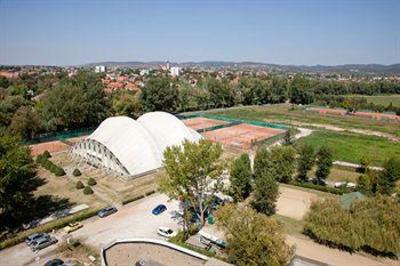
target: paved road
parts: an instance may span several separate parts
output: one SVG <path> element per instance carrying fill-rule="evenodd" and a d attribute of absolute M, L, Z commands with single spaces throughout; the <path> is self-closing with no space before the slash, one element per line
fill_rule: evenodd
<path fill-rule="evenodd" d="M 179 229 L 178 221 L 172 219 L 172 212 L 178 210 L 178 203 L 175 201 L 169 201 L 166 195 L 155 194 L 142 200 L 123 207 L 116 213 L 105 218 L 93 217 L 83 222 L 84 227 L 71 234 L 74 238 L 78 238 L 85 243 L 91 245 L 99 250 L 104 245 L 118 238 L 131 238 L 135 237 L 156 238 L 163 238 L 158 236 L 156 231 L 159 226 L 167 226 L 173 229 Z M 42 265 L 49 259 L 55 257 L 54 251 L 61 241 L 58 244 L 47 248 L 36 253 L 32 252 L 24 243 L 19 244 L 10 248 L 0 251 L 0 266 L 7 266 L 32 265 Z M 151 214 L 151 210 L 160 203 L 165 204 L 168 210 L 157 216 Z M 61 230 L 54 235 L 60 240 L 66 237 L 66 236 Z"/>

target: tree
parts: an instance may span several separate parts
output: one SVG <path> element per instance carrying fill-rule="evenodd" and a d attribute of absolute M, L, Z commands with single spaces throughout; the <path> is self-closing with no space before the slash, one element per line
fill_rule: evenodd
<path fill-rule="evenodd" d="M 299 155 L 297 162 L 298 170 L 298 179 L 303 182 L 307 182 L 308 180 L 307 174 L 312 168 L 314 164 L 315 159 L 314 150 L 313 146 L 312 146 L 308 144 L 304 144 L 299 147 L 298 151 Z"/>
<path fill-rule="evenodd" d="M 201 223 L 204 224 L 206 216 L 210 209 L 216 193 L 222 190 L 223 171 L 225 170 L 225 162 L 221 160 L 222 150 L 221 145 L 205 140 L 201 140 L 197 143 L 186 141 L 180 146 L 176 146 L 168 147 L 164 152 L 164 160 L 163 162 L 167 175 L 164 176 L 160 182 L 160 189 L 164 192 L 171 198 L 180 200 L 185 203 L 184 206 L 193 208 Z"/>
<path fill-rule="evenodd" d="M 232 164 L 230 173 L 231 193 L 235 201 L 241 201 L 245 199 L 250 195 L 251 191 L 251 184 L 252 176 L 251 163 L 248 154 L 242 154 L 239 158 L 235 159 Z"/>
<path fill-rule="evenodd" d="M 173 82 L 168 78 L 151 78 L 145 85 L 140 96 L 140 99 L 144 110 L 148 112 L 151 111 L 163 111 L 172 112 L 176 111 L 178 104 L 178 90 Z"/>
<path fill-rule="evenodd" d="M 277 221 L 262 214 L 259 214 L 250 208 L 246 207 L 239 207 L 232 204 L 227 204 L 216 211 L 217 222 L 217 226 L 225 232 L 225 236 L 227 243 L 226 253 L 227 253 L 229 262 L 236 265 L 288 265 L 294 254 L 294 247 L 289 247 L 285 242 L 285 238 L 282 227 Z"/>
<path fill-rule="evenodd" d="M 54 131 L 84 127 L 96 126 L 108 116 L 109 103 L 103 89 L 103 86 L 99 77 L 93 73 L 85 71 L 81 71 L 76 75 L 70 78 L 63 78 L 60 82 L 54 89 L 50 90 L 44 98 L 36 107 L 43 123 L 48 131 Z"/>
<path fill-rule="evenodd" d="M 2 131 L 0 131 L 0 207 L 3 217 L 10 222 L 20 222 L 28 215 L 28 211 L 33 200 L 33 192 L 39 184 L 36 175 L 36 167 L 31 157 L 29 147 L 21 146 L 18 139 L 12 136 L 6 134 Z"/>
<path fill-rule="evenodd" d="M 278 182 L 289 183 L 292 179 L 295 169 L 295 161 L 296 153 L 293 147 L 287 146 L 277 146 L 272 148 L 271 147 L 270 159 L 272 164 L 271 167 L 272 174 Z"/>
<path fill-rule="evenodd" d="M 294 139 L 296 131 L 293 127 L 291 127 L 287 130 L 286 130 L 283 141 L 284 146 L 285 145 L 291 145 L 293 144 L 295 139 Z"/>
<path fill-rule="evenodd" d="M 278 184 L 274 175 L 273 174 L 271 159 L 271 152 L 265 148 L 261 148 L 257 150 L 254 161 L 254 191 L 253 196 L 252 207 L 259 212 L 269 215 L 275 214 L 276 203 L 279 193 L 278 188 L 279 190 Z"/>
<path fill-rule="evenodd" d="M 360 176 L 359 177 L 357 181 L 357 191 L 358 191 L 366 195 L 371 196 L 375 195 L 376 191 L 376 176 L 373 171 L 367 171 L 366 173 Z"/>
<path fill-rule="evenodd" d="M 141 104 L 140 99 L 137 93 L 133 93 L 128 91 L 120 91 L 113 95 L 112 104 L 113 113 L 116 115 L 122 115 L 131 117 L 135 119 L 139 117 L 142 112 L 142 108 Z"/>
<path fill-rule="evenodd" d="M 318 183 L 319 184 L 325 184 L 324 180 L 329 176 L 330 170 L 333 164 L 333 154 L 330 148 L 326 146 L 322 146 L 317 153 L 316 158 L 316 162 L 317 166 L 316 175 Z"/>
<path fill-rule="evenodd" d="M 39 132 L 40 128 L 40 124 L 39 119 L 34 110 L 30 107 L 26 106 L 21 106 L 16 112 L 13 116 L 9 128 L 10 133 L 20 136 L 23 140 L 30 140 Z"/>
<path fill-rule="evenodd" d="M 390 195 L 394 192 L 395 185 L 396 181 L 400 179 L 400 159 L 396 157 L 393 157 L 384 162 L 383 171 L 378 175 L 377 180 L 377 193 L 381 194 Z"/>
<path fill-rule="evenodd" d="M 299 75 L 296 75 L 290 84 L 290 92 L 289 94 L 290 102 L 296 104 L 309 104 L 313 102 L 314 101 L 314 97 L 313 93 L 310 88 L 311 88 L 311 86 L 310 81 Z"/>

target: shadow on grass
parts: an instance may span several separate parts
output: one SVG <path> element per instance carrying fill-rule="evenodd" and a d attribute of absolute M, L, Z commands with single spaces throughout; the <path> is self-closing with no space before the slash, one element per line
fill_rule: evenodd
<path fill-rule="evenodd" d="M 65 216 L 65 212 L 60 211 L 71 207 L 74 204 L 67 198 L 62 198 L 50 195 L 45 195 L 34 197 L 33 192 L 39 187 L 47 183 L 44 178 L 36 177 L 31 179 L 29 183 L 25 189 L 32 192 L 14 196 L 16 197 L 20 197 L 12 207 L 8 212 L 0 212 L 0 233 L 6 231 L 11 232 L 15 232 L 20 230 L 23 224 L 30 224 L 34 226 L 37 226 L 40 220 L 52 214 L 55 218 L 59 218 Z"/>

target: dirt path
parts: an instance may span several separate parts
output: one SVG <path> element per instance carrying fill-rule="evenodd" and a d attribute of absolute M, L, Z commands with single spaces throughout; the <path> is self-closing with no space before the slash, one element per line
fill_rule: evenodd
<path fill-rule="evenodd" d="M 324 129 L 338 132 L 342 132 L 346 131 L 350 132 L 364 135 L 381 137 L 386 138 L 392 141 L 399 142 L 400 138 L 395 136 L 391 134 L 378 131 L 367 130 L 361 129 L 353 129 L 343 128 L 327 124 L 322 124 L 306 123 L 288 120 L 284 122 L 295 126 L 306 127 L 310 127 Z M 277 123 L 280 121 L 276 121 Z"/>
<path fill-rule="evenodd" d="M 343 251 L 337 249 L 333 249 L 316 243 L 310 240 L 300 238 L 295 236 L 287 235 L 287 243 L 296 246 L 296 253 L 297 255 L 315 260 L 335 266 L 382 266 L 386 265 L 395 266 L 399 266 L 400 265 L 399 261 L 392 260 L 388 259 L 378 258 L 372 258 L 359 254 L 353 254 Z"/>

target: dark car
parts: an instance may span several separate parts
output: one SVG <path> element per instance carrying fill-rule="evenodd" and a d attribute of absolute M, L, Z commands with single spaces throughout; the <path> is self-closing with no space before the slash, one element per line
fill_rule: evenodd
<path fill-rule="evenodd" d="M 56 258 L 57 259 L 53 259 L 48 261 L 43 265 L 46 266 L 62 266 L 64 265 L 64 261 L 60 259 Z"/>
<path fill-rule="evenodd" d="M 56 238 L 52 237 L 48 238 L 40 238 L 39 240 L 35 241 L 34 240 L 31 246 L 32 251 L 37 251 L 43 249 L 52 245 L 58 242 L 58 240 Z"/>
<path fill-rule="evenodd" d="M 107 207 L 100 210 L 97 214 L 99 217 L 103 218 L 112 214 L 118 211 L 115 207 L 110 207 L 112 206 L 108 207 Z"/>
<path fill-rule="evenodd" d="M 158 215 L 167 210 L 167 207 L 165 205 L 161 204 L 159 205 L 152 210 L 152 214 L 157 215 Z"/>
<path fill-rule="evenodd" d="M 33 234 L 29 236 L 25 239 L 25 243 L 29 246 L 38 240 L 44 238 L 50 238 L 50 235 L 49 235 L 45 233 L 37 233 Z"/>

